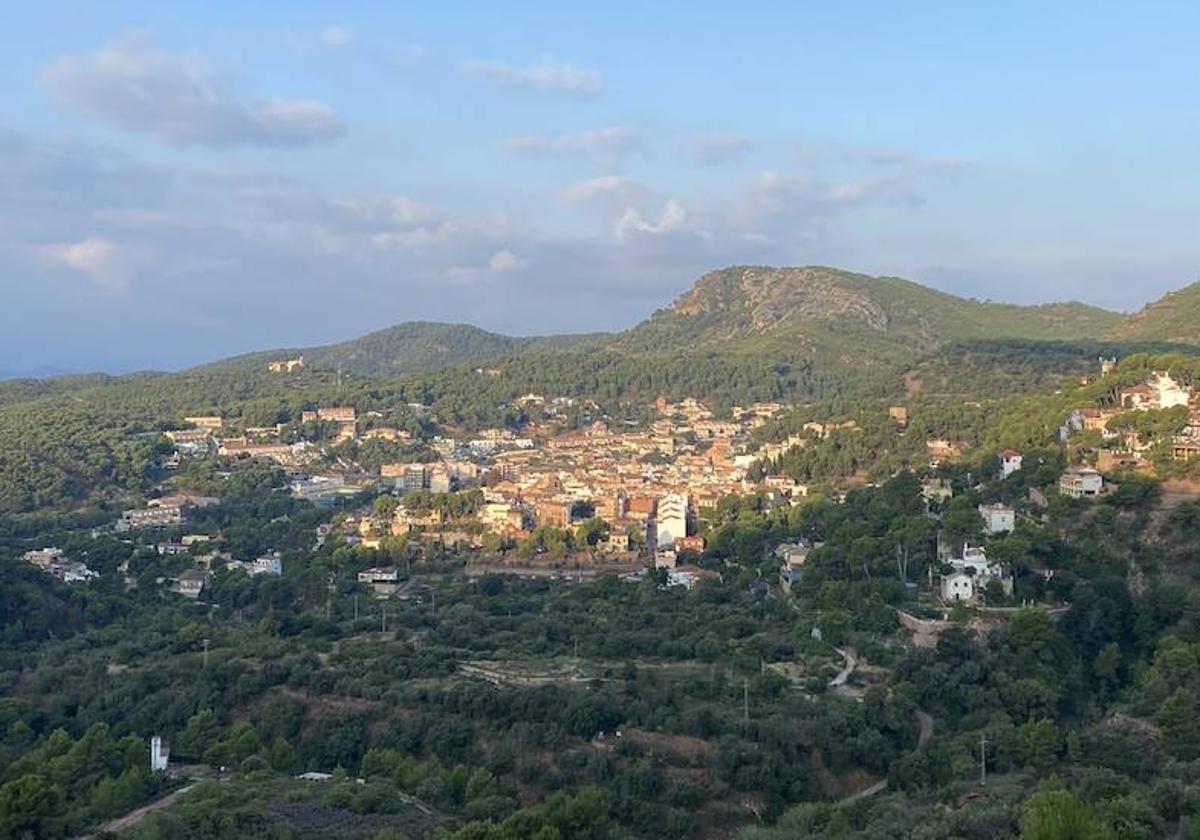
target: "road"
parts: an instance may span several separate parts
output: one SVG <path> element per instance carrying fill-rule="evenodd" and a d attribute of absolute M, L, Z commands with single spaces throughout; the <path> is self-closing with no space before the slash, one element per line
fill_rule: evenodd
<path fill-rule="evenodd" d="M 934 728 L 934 718 L 921 709 L 915 709 L 914 714 L 919 724 L 919 732 L 917 746 L 918 750 L 925 746 L 933 736 Z M 888 781 L 884 779 L 837 802 L 836 807 L 843 807 L 863 799 L 871 797 L 886 790 L 888 786 Z"/>
<path fill-rule="evenodd" d="M 156 801 L 135 810 L 121 817 L 113 819 L 99 827 L 97 834 L 111 833 L 115 834 L 133 827 L 137 825 L 152 813 L 168 808 L 180 797 L 195 787 L 193 783 L 170 793 Z M 76 840 L 91 840 L 96 835 L 87 835 Z"/>
<path fill-rule="evenodd" d="M 934 729 L 934 719 L 927 713 L 923 710 L 918 708 L 913 712 L 919 723 L 919 734 L 917 748 L 919 749 L 925 746 L 932 737 Z"/>
<path fill-rule="evenodd" d="M 828 684 L 830 688 L 837 688 L 845 685 L 850 676 L 858 665 L 857 653 L 851 648 L 847 647 L 846 649 L 834 648 L 843 658 L 846 664 L 843 668 Z"/>
<path fill-rule="evenodd" d="M 862 799 L 868 798 L 881 792 L 888 787 L 888 781 L 884 779 L 837 802 L 835 807 L 844 807 Z"/>

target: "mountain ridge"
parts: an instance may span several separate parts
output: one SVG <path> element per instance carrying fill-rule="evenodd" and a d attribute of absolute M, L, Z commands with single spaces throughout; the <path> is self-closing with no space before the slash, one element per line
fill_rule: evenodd
<path fill-rule="evenodd" d="M 1163 339 L 1162 331 L 1185 332 L 1181 342 L 1200 342 L 1200 283 L 1163 298 L 1130 317 L 1076 301 L 1023 305 L 968 299 L 895 276 L 875 276 L 824 266 L 780 267 L 740 265 L 707 272 L 670 304 L 624 332 L 512 337 L 469 325 L 424 321 L 406 322 L 342 342 L 320 346 L 259 351 L 213 362 L 199 369 L 250 369 L 302 354 L 308 366 L 368 376 L 397 376 L 434 372 L 461 364 L 479 365 L 527 355 L 568 350 L 655 356 L 722 352 L 794 363 L 804 357 L 814 364 L 884 366 L 911 361 L 956 342 L 982 340 L 1070 341 L 1075 340 Z M 1181 324 L 1163 325 L 1173 308 L 1171 301 L 1179 295 L 1198 311 L 1190 338 Z"/>

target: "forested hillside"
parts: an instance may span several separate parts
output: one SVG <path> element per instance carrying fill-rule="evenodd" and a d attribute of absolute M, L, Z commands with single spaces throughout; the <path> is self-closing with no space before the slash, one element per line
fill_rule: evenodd
<path fill-rule="evenodd" d="M 307 366 L 366 376 L 382 377 L 435 371 L 458 364 L 473 364 L 528 351 L 572 348 L 601 341 L 604 336 L 587 334 L 537 337 L 512 337 L 489 332 L 470 325 L 426 322 L 409 322 L 381 330 L 349 341 L 323 346 L 260 351 L 213 363 L 205 367 L 220 369 L 263 369 L 271 361 L 303 357 Z"/>
<path fill-rule="evenodd" d="M 1200 282 L 1170 293 L 1127 318 L 1113 330 L 1113 335 L 1123 339 L 1153 340 L 1186 343 L 1200 343 Z"/>

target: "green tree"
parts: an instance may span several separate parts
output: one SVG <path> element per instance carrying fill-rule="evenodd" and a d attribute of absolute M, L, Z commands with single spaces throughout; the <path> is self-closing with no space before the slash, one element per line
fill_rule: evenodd
<path fill-rule="evenodd" d="M 60 816 L 63 809 L 63 797 L 59 788 L 42 776 L 33 774 L 23 776 L 0 786 L 0 837 L 16 840 L 40 840 L 62 836 L 63 832 Z"/>
<path fill-rule="evenodd" d="M 1021 840 L 1112 840 L 1114 836 L 1110 828 L 1104 824 L 1089 806 L 1067 789 L 1043 790 L 1033 795 L 1024 805 L 1021 822 Z"/>

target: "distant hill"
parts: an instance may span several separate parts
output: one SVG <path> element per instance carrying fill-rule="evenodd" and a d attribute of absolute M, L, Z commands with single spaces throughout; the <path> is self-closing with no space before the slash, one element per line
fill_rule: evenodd
<path fill-rule="evenodd" d="M 1060 340 L 1098 338 L 1119 324 L 1121 315 L 1080 303 L 1059 303 L 1035 306 L 988 303 L 962 298 L 895 277 L 874 277 L 826 267 L 780 268 L 742 266 L 707 273 L 668 310 L 660 311 L 630 332 L 630 344 L 649 344 L 667 335 L 703 343 L 783 333 L 810 333 L 815 336 L 832 331 L 846 335 L 862 334 L 915 351 L 928 350 L 952 340 L 1010 338 Z"/>
<path fill-rule="evenodd" d="M 530 388 L 570 389 L 585 380 L 607 383 L 615 394 L 692 388 L 703 391 L 817 398 L 870 388 L 875 390 L 897 386 L 903 369 L 958 341 L 1099 341 L 1119 326 L 1121 315 L 1079 303 L 1021 306 L 964 299 L 895 277 L 876 277 L 820 266 L 790 268 L 739 266 L 706 273 L 668 309 L 660 310 L 630 330 L 621 333 L 513 338 L 465 325 L 424 322 L 406 323 L 339 344 L 254 353 L 217 363 L 219 369 L 261 369 L 274 360 L 304 356 L 307 367 L 370 376 L 404 376 L 486 364 L 503 368 Z"/>
<path fill-rule="evenodd" d="M 407 322 L 343 342 L 324 346 L 284 349 L 256 352 L 220 361 L 206 367 L 253 369 L 265 367 L 271 361 L 294 358 L 303 355 L 307 366 L 325 369 L 340 369 L 345 372 L 365 376 L 395 376 L 434 371 L 460 364 L 474 364 L 531 350 L 573 347 L 584 345 L 602 336 L 590 334 L 535 337 L 512 337 L 494 333 L 469 325 L 432 322 Z"/>
<path fill-rule="evenodd" d="M 1170 293 L 1127 318 L 1113 329 L 1113 337 L 1123 339 L 1153 340 L 1192 344 L 1200 342 L 1200 281 Z"/>

